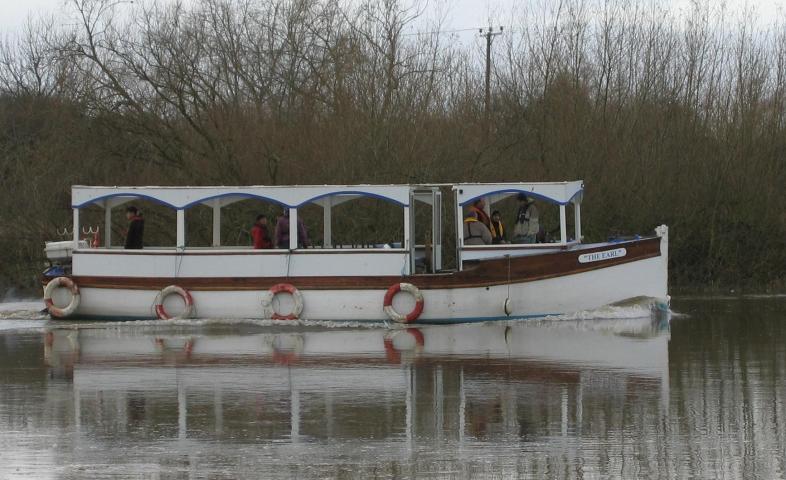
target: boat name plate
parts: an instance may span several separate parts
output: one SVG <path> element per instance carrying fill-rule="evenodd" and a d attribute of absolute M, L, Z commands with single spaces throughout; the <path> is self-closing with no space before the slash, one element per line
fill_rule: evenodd
<path fill-rule="evenodd" d="M 627 253 L 626 248 L 618 248 L 616 249 L 603 251 L 583 254 L 578 257 L 579 263 L 588 263 L 612 259 L 616 258 L 625 257 Z"/>

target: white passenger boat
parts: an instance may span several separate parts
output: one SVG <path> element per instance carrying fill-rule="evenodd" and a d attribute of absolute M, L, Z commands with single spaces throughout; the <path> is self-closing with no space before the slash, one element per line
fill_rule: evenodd
<path fill-rule="evenodd" d="M 564 314 L 642 298 L 667 309 L 668 227 L 659 226 L 652 237 L 583 244 L 581 229 L 582 181 L 537 183 L 413 185 L 194 187 L 96 187 L 76 186 L 72 188 L 73 240 L 48 244 L 46 250 L 54 266 L 44 273 L 45 299 L 52 317 L 119 319 L 180 318 L 261 318 L 342 321 L 398 321 L 404 323 L 453 323 Z M 298 225 L 298 210 L 312 204 L 322 208 L 321 245 L 299 246 L 297 235 L 291 235 L 288 247 L 264 250 L 221 246 L 221 209 L 235 202 L 254 198 L 288 208 L 290 225 Z M 550 242 L 525 244 L 465 245 L 463 235 L 464 210 L 481 197 L 488 207 L 522 193 L 532 199 L 558 206 L 558 232 Z M 176 244 L 171 247 L 147 247 L 134 251 L 111 246 L 111 228 L 104 228 L 103 245 L 90 245 L 81 238 L 80 211 L 91 206 L 103 207 L 108 227 L 113 207 L 139 200 L 153 201 L 176 210 Z M 332 210 L 336 205 L 368 196 L 400 207 L 400 237 L 361 247 L 333 244 Z M 213 209 L 212 247 L 188 247 L 186 221 L 189 209 L 200 204 Z M 453 193 L 448 220 L 456 225 L 452 233 L 443 232 L 443 192 Z M 416 222 L 415 209 L 425 208 L 432 219 L 424 226 Z M 448 269 L 443 256 L 456 257 Z M 433 239 L 425 244 L 417 244 L 416 237 Z M 443 251 L 443 245 L 451 245 L 451 252 Z"/>

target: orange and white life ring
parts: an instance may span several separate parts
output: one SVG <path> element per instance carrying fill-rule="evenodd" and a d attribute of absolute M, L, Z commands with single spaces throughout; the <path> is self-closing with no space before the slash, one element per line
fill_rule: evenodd
<path fill-rule="evenodd" d="M 273 286 L 263 295 L 262 302 L 265 318 L 269 318 L 277 320 L 295 320 L 299 319 L 304 307 L 303 297 L 297 288 L 290 284 L 285 283 L 281 283 Z M 294 304 L 292 311 L 286 315 L 276 312 L 272 304 L 274 297 L 280 293 L 287 293 L 292 296 Z"/>
<path fill-rule="evenodd" d="M 415 321 L 421 314 L 424 308 L 424 298 L 419 289 L 414 285 L 410 283 L 398 283 L 391 286 L 387 291 L 384 298 L 383 309 L 391 320 L 401 323 L 410 323 Z M 396 311 L 392 305 L 393 299 L 401 291 L 410 293 L 415 298 L 415 307 L 409 314 L 403 315 Z"/>
<path fill-rule="evenodd" d="M 176 285 L 170 285 L 160 291 L 156 298 L 154 306 L 157 317 L 162 320 L 176 320 L 190 318 L 193 312 L 194 306 L 194 302 L 190 293 L 185 289 Z M 176 317 L 171 317 L 166 311 L 163 305 L 164 299 L 173 294 L 177 294 L 182 298 L 185 305 L 185 309 L 183 313 Z"/>
<path fill-rule="evenodd" d="M 44 300 L 48 311 L 51 316 L 57 318 L 65 318 L 73 314 L 80 304 L 80 295 L 79 288 L 73 280 L 67 277 L 58 277 L 51 280 L 46 286 L 44 292 Z M 71 298 L 70 302 L 66 307 L 62 308 L 55 306 L 52 297 L 55 290 L 60 287 L 68 289 L 71 293 Z"/>
<path fill-rule="evenodd" d="M 415 343 L 411 351 L 416 355 L 420 354 L 423 350 L 425 341 L 423 333 L 417 328 L 405 328 L 407 329 L 387 332 L 384 337 L 384 346 L 387 360 L 392 363 L 398 364 L 401 360 L 402 352 L 395 346 L 394 341 L 396 337 L 403 333 L 407 333 L 414 339 Z"/>

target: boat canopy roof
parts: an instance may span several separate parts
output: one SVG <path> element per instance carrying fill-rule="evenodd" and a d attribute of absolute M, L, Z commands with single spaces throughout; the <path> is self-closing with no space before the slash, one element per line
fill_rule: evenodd
<path fill-rule="evenodd" d="M 583 193 L 583 181 L 566 181 L 564 182 L 542 182 L 520 183 L 471 183 L 457 184 L 452 187 L 457 191 L 459 204 L 465 206 L 482 197 L 490 197 L 490 204 L 506 197 L 523 193 L 529 197 L 561 205 L 565 205 L 571 202 L 581 203 Z"/>
<path fill-rule="evenodd" d="M 216 201 L 221 205 L 226 205 L 235 201 L 251 198 L 267 201 L 289 208 L 297 208 L 305 204 L 316 202 L 324 198 L 336 196 L 345 198 L 366 197 L 378 198 L 403 206 L 408 206 L 411 187 L 406 185 L 322 185 L 320 186 L 252 186 L 240 187 L 222 186 L 200 187 L 186 186 L 178 187 L 156 186 L 108 187 L 78 186 L 72 187 L 72 208 L 82 208 L 92 204 L 105 205 L 105 201 L 114 200 L 110 205 L 136 199 L 147 199 L 177 209 L 185 209 L 199 204 L 214 205 Z"/>
<path fill-rule="evenodd" d="M 333 205 L 352 198 L 369 197 L 381 199 L 405 207 L 409 207 L 411 191 L 425 187 L 451 186 L 457 193 L 459 204 L 465 206 L 480 197 L 489 197 L 491 204 L 511 195 L 524 193 L 533 198 L 562 205 L 572 202 L 580 202 L 583 189 L 583 181 L 565 182 L 436 184 L 426 185 L 319 185 L 297 186 L 99 186 L 72 186 L 72 207 L 78 209 L 94 204 L 111 207 L 136 199 L 145 199 L 177 209 L 186 209 L 199 204 L 221 207 L 243 199 L 257 199 L 274 203 L 283 207 L 298 208 L 309 203 L 322 203 L 322 199 L 332 198 Z"/>

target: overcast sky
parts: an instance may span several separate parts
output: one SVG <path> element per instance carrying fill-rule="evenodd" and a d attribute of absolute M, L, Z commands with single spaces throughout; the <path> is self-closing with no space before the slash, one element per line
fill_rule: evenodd
<path fill-rule="evenodd" d="M 546 2 L 550 0 L 429 0 L 427 15 L 432 16 L 440 11 L 447 11 L 447 20 L 444 29 L 453 29 L 472 28 L 488 24 L 490 19 L 495 24 L 504 23 L 514 9 L 530 2 Z M 55 13 L 62 9 L 67 0 L 0 0 L 0 32 L 6 34 L 16 32 L 25 21 L 28 15 L 42 13 Z M 748 6 L 754 7 L 763 25 L 770 24 L 776 16 L 783 16 L 786 0 L 725 0 L 730 9 L 738 10 Z M 689 7 L 691 0 L 660 0 L 665 4 L 669 4 L 674 11 L 684 10 Z"/>

